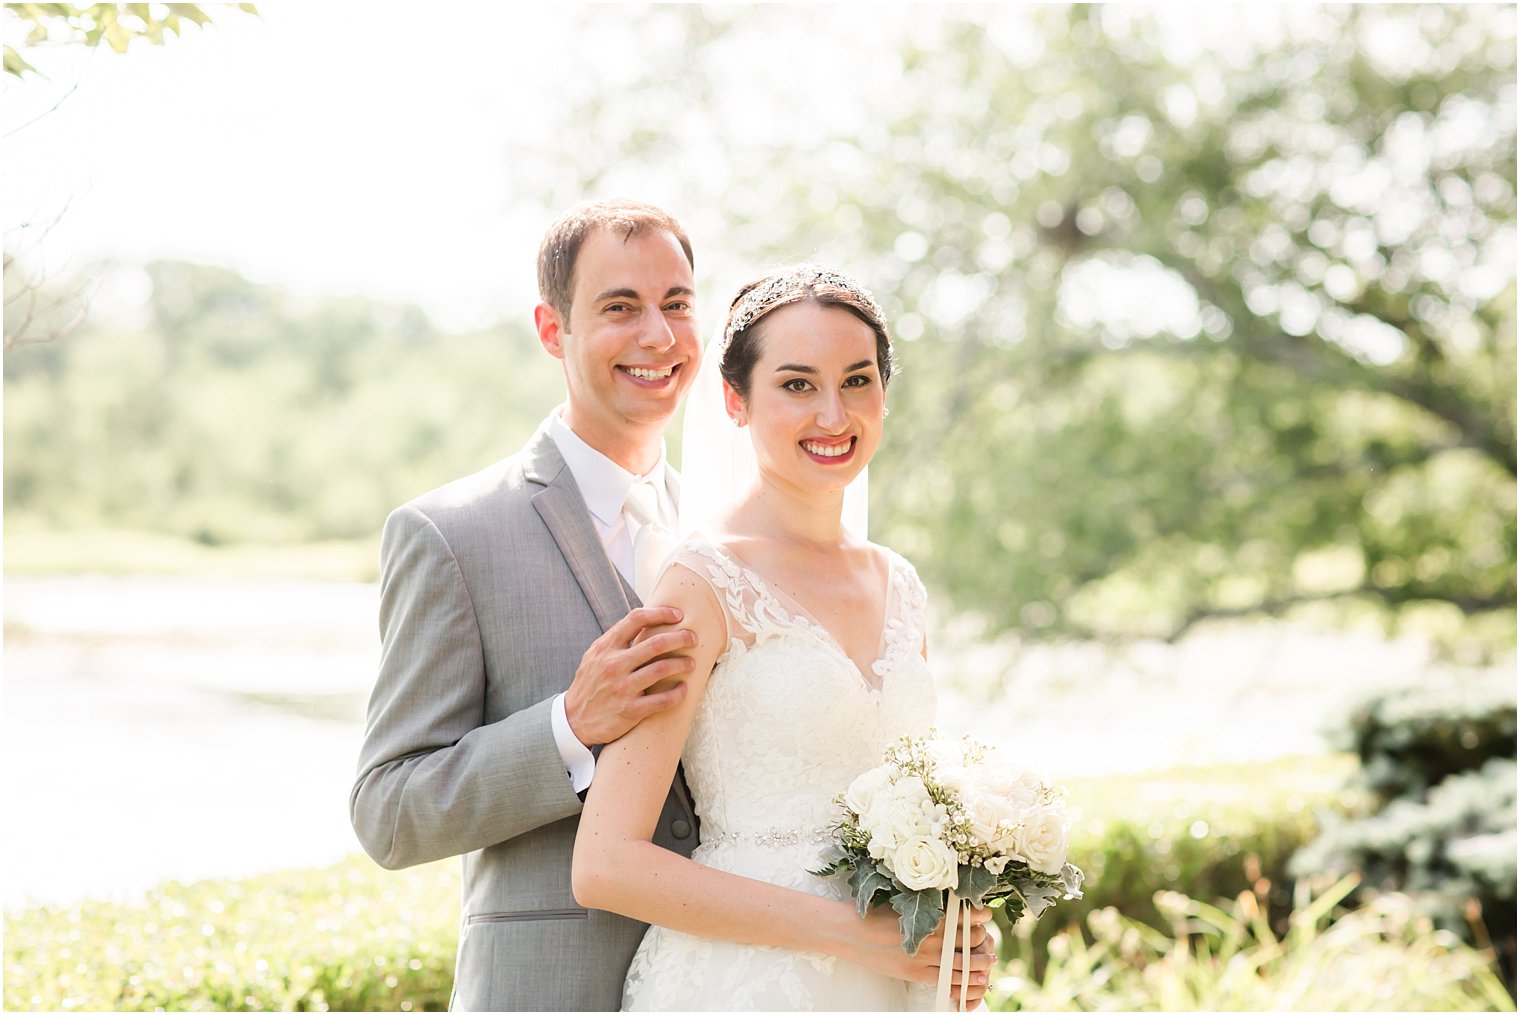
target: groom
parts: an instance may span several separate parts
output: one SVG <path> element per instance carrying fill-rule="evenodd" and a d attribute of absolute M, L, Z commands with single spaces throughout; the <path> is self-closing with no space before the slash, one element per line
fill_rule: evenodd
<path fill-rule="evenodd" d="M 677 704 L 686 685 L 646 695 L 651 685 L 689 670 L 688 658 L 657 659 L 695 636 L 680 630 L 631 644 L 644 628 L 679 623 L 675 610 L 640 608 L 634 566 L 662 556 L 675 525 L 676 479 L 664 460 L 662 433 L 696 373 L 699 356 L 690 242 L 674 218 L 655 208 L 621 200 L 578 206 L 552 225 L 539 250 L 536 325 L 542 346 L 563 363 L 568 397 L 516 455 L 405 504 L 387 519 L 382 542 L 381 611 L 382 654 L 350 806 L 353 825 L 369 856 L 391 870 L 463 854 L 463 914 L 452 1007 L 468 1010 L 615 1010 L 643 924 L 575 905 L 569 868 L 582 796 L 595 770 L 591 748 L 614 741 L 644 717 Z M 655 843 L 688 855 L 697 843 L 697 820 L 679 777 L 655 831 Z"/>

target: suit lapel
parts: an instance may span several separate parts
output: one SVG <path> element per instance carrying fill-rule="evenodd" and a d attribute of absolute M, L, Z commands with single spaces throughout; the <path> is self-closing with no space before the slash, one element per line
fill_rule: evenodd
<path fill-rule="evenodd" d="M 614 568 L 614 571 L 617 575 L 621 589 L 631 608 L 639 607 L 643 605 L 635 590 L 623 575 Z"/>
<path fill-rule="evenodd" d="M 641 605 L 639 598 L 608 558 L 583 498 L 548 431 L 547 421 L 527 444 L 526 480 L 544 487 L 530 498 L 577 580 L 604 632 L 635 606 Z M 701 824 L 687 789 L 682 766 L 678 764 L 671 792 L 696 833 Z M 675 470 L 667 469 L 668 490 L 679 505 L 680 480 Z M 599 755 L 600 745 L 592 751 Z"/>
<path fill-rule="evenodd" d="M 540 429 L 528 446 L 529 456 L 526 479 L 545 485 L 531 500 L 575 577 L 599 624 L 604 631 L 624 616 L 631 607 L 621 579 L 608 557 L 581 494 L 547 430 L 547 425 Z"/>

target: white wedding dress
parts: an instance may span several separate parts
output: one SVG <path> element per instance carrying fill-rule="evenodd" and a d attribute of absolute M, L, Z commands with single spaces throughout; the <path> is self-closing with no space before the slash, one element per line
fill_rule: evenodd
<path fill-rule="evenodd" d="M 697 535 L 685 542 L 672 560 L 708 580 L 727 615 L 729 643 L 715 665 L 683 752 L 684 773 L 700 818 L 700 842 L 691 859 L 709 867 L 831 898 L 849 898 L 845 877 L 820 878 L 808 872 L 823 866 L 828 827 L 840 814 L 834 799 L 858 774 L 881 763 L 886 746 L 903 735 L 925 733 L 934 720 L 935 690 L 923 655 L 925 591 L 910 563 L 891 551 L 889 588 L 880 647 L 871 673 L 863 675 L 832 636 L 797 605 L 721 546 Z M 932 1008 L 933 984 L 910 986 L 835 957 L 778 948 L 740 945 L 651 926 L 632 961 L 624 986 L 623 1010 L 925 1010 Z"/>

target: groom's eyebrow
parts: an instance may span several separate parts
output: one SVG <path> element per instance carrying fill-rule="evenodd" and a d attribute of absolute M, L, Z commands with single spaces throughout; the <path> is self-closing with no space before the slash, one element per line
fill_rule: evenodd
<path fill-rule="evenodd" d="M 595 296 L 592 302 L 599 302 L 603 300 L 614 298 L 638 300 L 639 295 L 634 289 L 622 287 L 605 290 Z M 669 289 L 665 294 L 664 299 L 669 299 L 675 296 L 694 296 L 694 290 L 689 287 L 677 286 Z"/>

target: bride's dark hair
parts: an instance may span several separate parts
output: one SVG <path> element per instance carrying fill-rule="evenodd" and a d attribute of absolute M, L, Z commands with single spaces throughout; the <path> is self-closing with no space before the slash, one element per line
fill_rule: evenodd
<path fill-rule="evenodd" d="M 772 311 L 794 303 L 807 302 L 844 309 L 866 323 L 875 333 L 879 371 L 884 388 L 893 372 L 891 339 L 881 311 L 869 293 L 850 276 L 812 264 L 804 264 L 780 269 L 748 283 L 741 288 L 731 303 L 720 364 L 721 377 L 743 398 L 748 398 L 753 370 L 760 353 L 761 323 Z"/>

